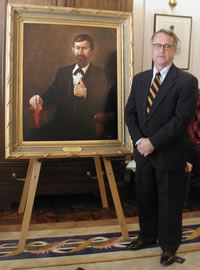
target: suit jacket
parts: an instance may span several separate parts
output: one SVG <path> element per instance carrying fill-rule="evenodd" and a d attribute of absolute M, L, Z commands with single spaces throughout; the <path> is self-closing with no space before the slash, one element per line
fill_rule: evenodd
<path fill-rule="evenodd" d="M 192 75 L 179 69 L 173 64 L 172 64 L 165 79 L 162 84 L 159 92 L 152 106 L 149 114 L 146 113 L 147 98 L 153 74 L 153 70 L 150 70 L 140 73 L 134 77 L 131 91 L 125 110 L 125 119 L 134 145 L 141 137 L 149 138 L 155 148 L 154 152 L 147 157 L 142 156 L 135 148 L 135 158 L 138 166 L 142 166 L 148 159 L 155 168 L 162 170 L 172 170 L 184 168 L 186 163 L 186 151 L 187 128 L 189 123 L 193 116 L 196 107 L 198 94 L 198 80 Z"/>
<path fill-rule="evenodd" d="M 108 97 L 110 86 L 104 72 L 93 65 L 91 63 L 86 73 L 82 79 L 87 88 L 87 94 L 86 98 L 82 98 L 74 96 L 73 91 L 74 86 L 73 85 L 72 71 L 75 65 L 61 68 L 57 71 L 55 80 L 49 88 L 42 96 L 44 107 L 50 104 L 56 104 L 56 110 L 55 115 L 51 121 L 41 130 L 41 137 L 45 138 L 45 133 L 49 140 L 79 140 L 96 139 L 95 134 L 95 127 L 94 114 L 101 112 L 105 112 L 107 108 Z"/>

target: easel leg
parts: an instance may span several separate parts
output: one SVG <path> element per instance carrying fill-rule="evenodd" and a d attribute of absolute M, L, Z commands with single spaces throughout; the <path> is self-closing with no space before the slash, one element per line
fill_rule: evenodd
<path fill-rule="evenodd" d="M 27 196 L 25 195 L 23 196 L 27 197 L 25 210 L 22 223 L 21 232 L 19 241 L 18 248 L 19 251 L 23 251 L 25 246 L 28 230 L 30 223 L 30 222 L 35 195 L 38 182 L 39 175 L 41 166 L 41 162 L 40 162 L 35 159 L 31 160 L 30 161 L 30 166 L 28 170 L 31 170 L 27 173 L 30 178 L 30 184 L 27 184 L 27 189 L 26 194 L 27 192 Z"/>
<path fill-rule="evenodd" d="M 104 180 L 102 169 L 100 158 L 101 157 L 94 157 L 94 159 L 96 170 L 98 182 L 100 192 L 103 208 L 108 208 L 108 202 L 106 192 Z"/>
<path fill-rule="evenodd" d="M 122 235 L 124 239 L 128 239 L 128 231 L 126 226 L 125 219 L 119 195 L 115 179 L 111 163 L 111 161 L 106 159 L 104 156 L 103 159 L 109 183 L 113 200 L 119 223 L 120 227 L 121 227 Z"/>
<path fill-rule="evenodd" d="M 19 207 L 18 212 L 20 214 L 24 213 L 25 207 L 27 201 L 29 188 L 30 187 L 30 183 L 33 167 L 34 159 L 31 159 L 29 162 L 29 163 L 26 176 L 24 185 L 23 192 L 21 198 Z"/>

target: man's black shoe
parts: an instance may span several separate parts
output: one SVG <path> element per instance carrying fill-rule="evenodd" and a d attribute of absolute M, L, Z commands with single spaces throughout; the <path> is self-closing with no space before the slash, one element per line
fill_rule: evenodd
<path fill-rule="evenodd" d="M 160 261 L 160 263 L 167 266 L 172 264 L 173 263 L 174 263 L 176 256 L 175 258 L 175 253 L 164 251 L 161 256 Z"/>
<path fill-rule="evenodd" d="M 153 244 L 154 243 L 147 243 L 138 238 L 139 239 L 137 239 L 133 241 L 129 244 L 127 246 L 128 249 L 133 250 L 137 250 L 145 248 Z"/>

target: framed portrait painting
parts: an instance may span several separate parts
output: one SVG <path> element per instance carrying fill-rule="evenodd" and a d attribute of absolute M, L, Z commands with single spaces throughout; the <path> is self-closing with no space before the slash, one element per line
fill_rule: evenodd
<path fill-rule="evenodd" d="M 6 158 L 17 159 L 54 157 L 109 155 L 119 155 L 129 153 L 131 149 L 131 142 L 124 121 L 124 108 L 133 76 L 133 51 L 132 14 L 125 12 L 117 12 L 97 10 L 40 6 L 8 4 L 7 13 L 6 38 L 5 99 L 5 133 Z"/>
<path fill-rule="evenodd" d="M 191 37 L 192 29 L 192 17 L 188 16 L 179 16 L 171 15 L 159 14 L 155 14 L 154 17 L 154 31 L 157 31 L 161 29 L 165 29 L 173 31 L 177 36 L 179 40 L 179 42 L 176 54 L 174 60 L 175 65 L 179 68 L 184 70 L 188 70 L 189 69 L 190 57 Z"/>

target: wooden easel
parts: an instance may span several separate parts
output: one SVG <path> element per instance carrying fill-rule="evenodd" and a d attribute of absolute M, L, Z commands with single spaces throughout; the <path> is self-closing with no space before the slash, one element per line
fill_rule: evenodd
<path fill-rule="evenodd" d="M 19 214 L 24 214 L 23 217 L 21 230 L 20 237 L 18 245 L 18 251 L 23 252 L 25 247 L 27 236 L 31 218 L 33 206 L 34 201 L 37 187 L 42 161 L 43 160 L 30 159 L 24 186 L 22 195 L 18 211 Z M 125 219 L 117 187 L 112 167 L 111 161 L 105 157 L 103 157 L 103 160 L 106 171 L 107 176 L 114 204 L 118 220 L 121 230 L 123 238 L 126 239 L 128 238 L 128 231 L 126 226 Z M 102 169 L 100 156 L 95 156 L 94 159 L 97 175 L 99 188 L 103 207 L 108 209 L 108 203 L 105 186 Z"/>

